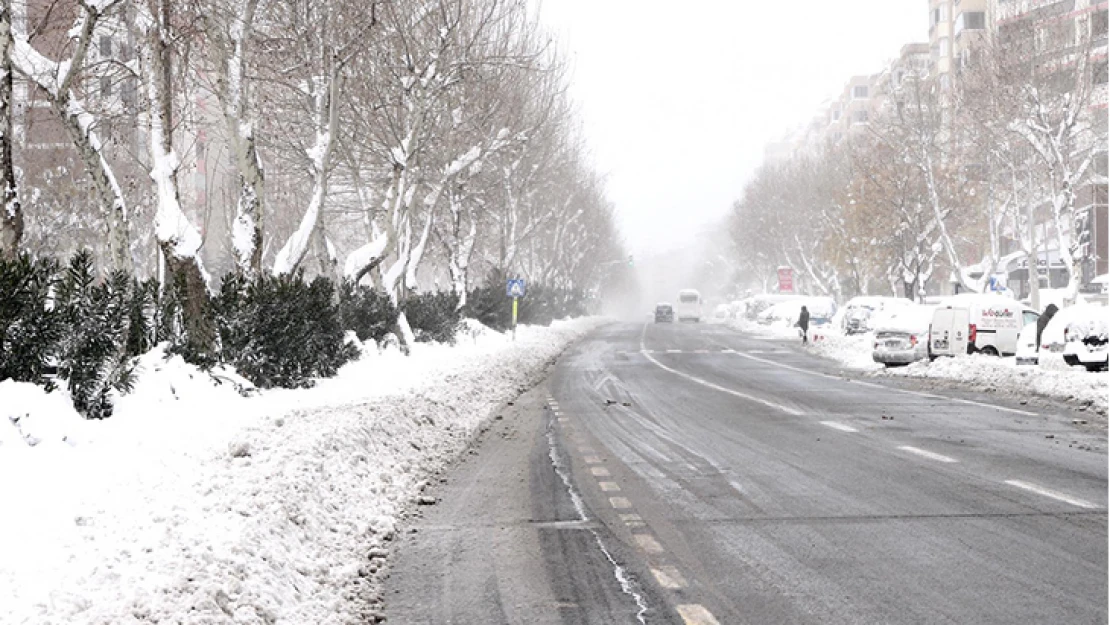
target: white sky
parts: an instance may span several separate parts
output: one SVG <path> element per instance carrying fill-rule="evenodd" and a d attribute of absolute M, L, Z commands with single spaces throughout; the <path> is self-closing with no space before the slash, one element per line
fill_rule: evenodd
<path fill-rule="evenodd" d="M 581 112 L 587 141 L 599 169 L 608 176 L 608 195 L 617 207 L 623 234 L 631 252 L 643 256 L 691 244 L 696 233 L 724 215 L 740 195 L 745 181 L 762 160 L 764 146 L 813 116 L 823 101 L 840 93 L 849 76 L 879 72 L 905 43 L 928 40 L 928 0 L 693 0 L 662 2 L 655 0 L 542 0 L 542 19 L 568 53 L 573 67 L 571 93 Z"/>

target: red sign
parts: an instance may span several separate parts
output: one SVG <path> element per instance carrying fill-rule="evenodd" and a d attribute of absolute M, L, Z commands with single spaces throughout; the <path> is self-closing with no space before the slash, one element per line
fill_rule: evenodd
<path fill-rule="evenodd" d="M 790 293 L 794 292 L 793 277 L 793 269 L 789 267 L 778 267 L 779 292 Z"/>

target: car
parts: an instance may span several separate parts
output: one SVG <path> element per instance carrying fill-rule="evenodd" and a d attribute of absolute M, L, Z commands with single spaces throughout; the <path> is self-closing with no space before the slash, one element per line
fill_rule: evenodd
<path fill-rule="evenodd" d="M 792 294 L 759 294 L 746 299 L 745 301 L 744 314 L 749 320 L 758 321 L 760 314 L 769 308 L 777 304 L 799 300 L 804 297 Z"/>
<path fill-rule="evenodd" d="M 678 322 L 689 321 L 696 323 L 700 322 L 702 314 L 702 301 L 700 293 L 696 290 L 692 289 L 684 289 L 679 292 L 679 301 L 676 314 Z"/>
<path fill-rule="evenodd" d="M 1108 369 L 1108 329 L 1107 308 L 1102 306 L 1081 305 L 1074 307 L 1077 311 L 1067 323 L 1064 330 L 1064 343 L 1063 356 L 1064 362 L 1070 366 L 1083 366 L 1089 371 L 1099 371 Z"/>
<path fill-rule="evenodd" d="M 880 322 L 885 315 L 880 313 L 891 314 L 903 307 L 914 305 L 914 301 L 904 298 L 873 296 L 857 296 L 846 303 L 838 317 L 841 330 L 845 335 L 860 334 L 873 330 L 876 324 Z"/>
<path fill-rule="evenodd" d="M 730 316 L 730 312 L 728 304 L 719 304 L 714 311 L 714 318 L 719 321 L 727 320 Z"/>
<path fill-rule="evenodd" d="M 654 321 L 657 323 L 665 322 L 670 323 L 674 321 L 674 310 L 672 304 L 665 302 L 661 302 L 656 305 L 654 313 Z"/>
<path fill-rule="evenodd" d="M 1039 353 L 1036 334 L 1038 324 L 1035 322 L 1027 324 L 1018 335 L 1015 359 L 1017 365 L 1037 365 L 1039 361 Z"/>
<path fill-rule="evenodd" d="M 874 329 L 874 337 L 872 359 L 886 367 L 902 366 L 928 358 L 928 343 L 929 329 L 935 307 L 931 306 L 912 304 L 908 306 L 901 306 L 883 319 Z"/>
<path fill-rule="evenodd" d="M 995 356 L 1013 355 L 1017 352 L 1018 335 L 1022 328 L 1040 318 L 1037 312 L 1014 300 L 1003 296 L 978 294 L 952 295 L 935 308 L 929 336 L 929 348 L 930 358 L 978 353 Z"/>
<path fill-rule="evenodd" d="M 791 300 L 774 304 L 760 313 L 756 321 L 763 325 L 792 327 L 799 318 L 801 307 L 805 306 L 810 314 L 810 328 L 830 324 L 836 311 L 836 304 L 832 298 L 824 297 L 801 297 Z"/>

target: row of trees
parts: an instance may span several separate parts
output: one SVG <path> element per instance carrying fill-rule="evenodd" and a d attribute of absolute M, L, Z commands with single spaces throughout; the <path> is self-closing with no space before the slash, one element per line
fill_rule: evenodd
<path fill-rule="evenodd" d="M 204 340 L 211 331 L 188 323 L 201 319 L 214 274 L 236 271 L 247 277 L 300 272 L 376 285 L 398 307 L 410 293 L 444 285 L 463 305 L 478 277 L 516 275 L 556 288 L 590 288 L 603 278 L 603 261 L 623 256 L 602 181 L 589 163 L 566 91 L 565 64 L 526 0 L 284 0 L 58 0 L 21 6 L 0 0 L 0 186 L 5 192 L 0 252 L 63 253 L 89 245 L 108 269 L 164 276 L 184 300 L 184 327 Z M 66 151 L 42 164 L 42 141 L 34 138 L 52 125 L 64 129 Z M 401 336 L 413 340 L 404 314 L 397 320 Z"/>
<path fill-rule="evenodd" d="M 812 291 L 836 297 L 883 292 L 917 299 L 932 284 L 953 278 L 965 289 L 982 293 L 1004 252 L 1018 249 L 1034 268 L 1048 245 L 1059 249 L 1068 274 L 1068 297 L 1074 300 L 1079 289 L 1090 216 L 1078 194 L 1085 184 L 1106 185 L 1106 112 L 1091 98 L 1097 85 L 1106 83 L 1106 64 L 1091 53 L 1092 42 L 1101 35 L 1093 22 L 1080 22 L 1079 43 L 1062 49 L 1033 24 L 1019 24 L 976 48 L 951 88 L 912 72 L 901 84 L 889 84 L 881 110 L 845 141 L 798 154 L 783 162 L 766 163 L 750 182 L 731 214 L 733 240 L 751 274 L 772 276 L 777 266 L 791 266 Z M 1043 236 L 1043 224 L 1051 224 L 1051 237 Z M 1033 300 L 1037 300 L 1037 280 L 1032 280 Z"/>

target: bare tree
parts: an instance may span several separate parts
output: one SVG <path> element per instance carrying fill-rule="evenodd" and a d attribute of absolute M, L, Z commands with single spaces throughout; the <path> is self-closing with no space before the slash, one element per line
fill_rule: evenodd
<path fill-rule="evenodd" d="M 13 44 L 11 0 L 3 0 L 0 4 L 0 189 L 3 206 L 0 210 L 0 257 L 15 257 L 19 251 L 24 228 L 23 217 L 12 160 L 12 125 L 13 81 L 11 57 Z"/>

